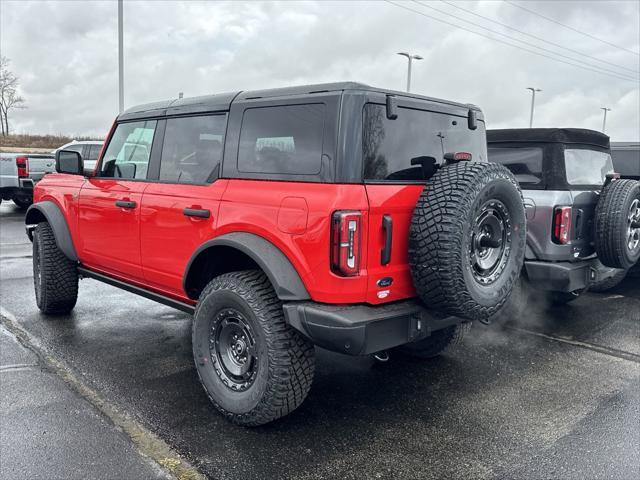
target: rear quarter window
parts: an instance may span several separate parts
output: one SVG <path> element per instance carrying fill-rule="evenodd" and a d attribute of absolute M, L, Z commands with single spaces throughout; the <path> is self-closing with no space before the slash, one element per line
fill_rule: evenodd
<path fill-rule="evenodd" d="M 238 171 L 248 173 L 313 175 L 320 173 L 322 165 L 322 154 L 325 108 L 325 104 L 304 104 L 296 105 L 250 108 L 244 111 L 241 129 L 238 159 Z"/>
<path fill-rule="evenodd" d="M 607 174 L 614 171 L 612 158 L 609 153 L 601 151 L 586 149 L 573 149 L 567 148 L 564 152 L 567 183 L 571 185 L 584 185 L 589 186 L 596 185 L 598 186 L 603 185 Z"/>
<path fill-rule="evenodd" d="M 526 185 L 538 185 L 542 183 L 543 175 L 543 149 L 538 147 L 526 147 L 522 148 L 508 147 L 489 147 L 488 151 L 489 161 L 502 164 L 513 173 L 519 183 Z"/>

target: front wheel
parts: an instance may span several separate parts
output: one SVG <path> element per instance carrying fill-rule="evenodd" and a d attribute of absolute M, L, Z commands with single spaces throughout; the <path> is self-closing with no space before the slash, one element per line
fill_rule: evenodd
<path fill-rule="evenodd" d="M 54 233 L 49 223 L 41 222 L 36 226 L 33 236 L 33 272 L 36 302 L 39 309 L 46 314 L 62 314 L 69 313 L 74 307 L 77 301 L 79 277 L 76 264 L 67 258 L 57 246 Z"/>
<path fill-rule="evenodd" d="M 200 296 L 194 316 L 192 335 L 193 353 L 198 375 L 211 401 L 222 414 L 234 423 L 246 426 L 256 426 L 270 422 L 286 415 L 299 406 L 307 396 L 313 380 L 315 364 L 313 344 L 285 323 L 282 305 L 267 277 L 261 271 L 242 271 L 225 274 L 215 278 L 207 285 Z"/>

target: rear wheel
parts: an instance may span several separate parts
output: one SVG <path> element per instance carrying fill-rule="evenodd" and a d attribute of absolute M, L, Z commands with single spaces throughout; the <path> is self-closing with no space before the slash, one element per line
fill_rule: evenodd
<path fill-rule="evenodd" d="M 612 268 L 629 269 L 640 259 L 640 182 L 632 180 L 614 180 L 603 188 L 596 208 L 595 229 L 595 244 L 598 257 L 603 264 Z"/>
<path fill-rule="evenodd" d="M 409 254 L 412 277 L 418 294 L 427 306 L 449 314 L 473 320 L 485 320 L 497 312 L 509 297 L 523 264 L 526 236 L 526 221 L 521 192 L 513 175 L 501 165 L 481 162 L 460 162 L 440 169 L 428 182 L 418 201 L 412 220 L 409 243 Z"/>
<path fill-rule="evenodd" d="M 465 322 L 460 324 L 451 326 L 434 332 L 428 337 L 422 340 L 397 347 L 395 350 L 400 353 L 407 356 L 423 359 L 432 358 L 441 354 L 452 348 L 461 342 L 464 336 L 471 329 L 471 322 Z"/>
<path fill-rule="evenodd" d="M 45 314 L 64 314 L 70 312 L 76 304 L 78 291 L 78 274 L 76 264 L 67 258 L 57 245 L 53 231 L 49 223 L 41 222 L 36 226 L 33 236 L 33 272 L 36 302 L 39 309 Z"/>
<path fill-rule="evenodd" d="M 306 397 L 311 386 L 314 373 L 314 345 L 285 323 L 282 305 L 266 276 L 261 271 L 243 271 L 225 274 L 213 279 L 202 292 L 194 316 L 192 338 L 194 358 L 199 377 L 211 401 L 222 414 L 234 423 L 247 426 L 255 426 L 267 423 L 288 414 L 300 405 Z"/>
<path fill-rule="evenodd" d="M 12 198 L 12 200 L 16 205 L 19 208 L 23 210 L 28 208 L 33 202 L 32 198 L 25 196 L 17 196 Z"/>

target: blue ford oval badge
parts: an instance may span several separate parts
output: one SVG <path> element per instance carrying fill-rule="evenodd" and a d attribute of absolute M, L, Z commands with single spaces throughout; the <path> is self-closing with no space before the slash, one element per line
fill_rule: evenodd
<path fill-rule="evenodd" d="M 391 286 L 393 282 L 393 278 L 389 277 L 386 277 L 382 278 L 377 281 L 377 285 L 380 287 L 386 287 Z"/>

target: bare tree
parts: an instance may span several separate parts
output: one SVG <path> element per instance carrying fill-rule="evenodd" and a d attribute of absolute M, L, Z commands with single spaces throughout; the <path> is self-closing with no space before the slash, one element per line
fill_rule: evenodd
<path fill-rule="evenodd" d="M 20 108 L 26 108 L 25 101 L 23 97 L 18 94 L 19 80 L 9 69 L 10 60 L 5 57 L 0 57 L 0 130 L 3 136 L 9 135 L 9 113 L 11 109 Z"/>

